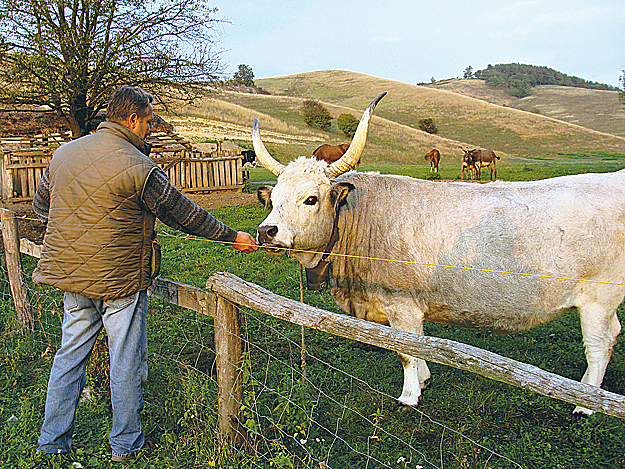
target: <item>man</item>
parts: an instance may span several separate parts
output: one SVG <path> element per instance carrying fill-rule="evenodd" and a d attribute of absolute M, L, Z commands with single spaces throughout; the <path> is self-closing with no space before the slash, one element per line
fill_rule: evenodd
<path fill-rule="evenodd" d="M 70 450 L 77 404 L 86 381 L 85 367 L 100 331 L 104 326 L 108 336 L 113 419 L 109 439 L 113 462 L 123 462 L 133 458 L 145 443 L 139 416 L 143 406 L 141 384 L 147 377 L 147 338 L 146 329 L 147 289 L 158 272 L 160 257 L 154 229 L 155 217 L 172 227 L 190 234 L 231 243 L 235 249 L 249 254 L 257 249 L 255 239 L 247 233 L 236 231 L 219 221 L 172 186 L 164 172 L 149 158 L 150 146 L 144 140 L 151 130 L 153 96 L 138 87 L 122 87 L 111 96 L 104 121 L 95 133 L 70 142 L 57 149 L 42 177 L 33 201 L 34 212 L 47 224 L 41 257 L 32 278 L 35 282 L 54 286 L 64 292 L 64 312 L 61 347 L 55 355 L 48 386 L 44 420 L 39 441 L 39 452 L 59 454 Z"/>

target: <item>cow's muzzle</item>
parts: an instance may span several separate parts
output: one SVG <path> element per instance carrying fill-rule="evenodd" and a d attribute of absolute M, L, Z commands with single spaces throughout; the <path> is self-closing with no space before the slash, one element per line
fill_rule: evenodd
<path fill-rule="evenodd" d="M 285 248 L 275 245 L 273 241 L 278 232 L 278 227 L 274 225 L 263 225 L 258 228 L 258 242 L 265 250 L 268 254 L 273 255 L 279 256 L 285 253 Z"/>

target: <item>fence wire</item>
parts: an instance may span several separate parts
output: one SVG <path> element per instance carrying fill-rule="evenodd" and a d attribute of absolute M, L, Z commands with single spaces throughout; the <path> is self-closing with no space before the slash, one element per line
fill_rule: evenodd
<path fill-rule="evenodd" d="M 438 421 L 419 409 L 402 410 L 396 407 L 396 384 L 388 385 L 387 372 L 400 378 L 401 367 L 395 353 L 312 330 L 306 330 L 306 349 L 302 351 L 300 327 L 241 308 L 243 357 L 239 367 L 242 385 L 241 421 L 246 435 L 245 445 L 231 447 L 219 457 L 237 461 L 238 467 L 365 468 L 522 467 L 518 463 L 474 440 L 459 429 Z M 145 405 L 143 421 L 147 431 L 167 441 L 168 435 L 189 433 L 202 440 L 216 443 L 218 386 L 216 373 L 213 319 L 151 298 L 148 319 L 149 375 L 144 392 Z M 29 285 L 30 302 L 35 313 L 35 331 L 31 336 L 39 345 L 39 353 L 51 358 L 61 344 L 62 292 L 52 288 Z M 4 308 L 14 308 L 4 260 L 0 274 L 0 300 Z M 97 346 L 88 373 L 106 375 L 106 347 Z M 89 399 L 89 392 L 107 393 L 106 386 L 101 386 L 96 390 L 88 388 L 82 396 Z M 32 257 L 26 264 L 24 275 L 28 280 L 34 264 Z M 301 356 L 306 360 L 306 376 L 302 372 Z"/>

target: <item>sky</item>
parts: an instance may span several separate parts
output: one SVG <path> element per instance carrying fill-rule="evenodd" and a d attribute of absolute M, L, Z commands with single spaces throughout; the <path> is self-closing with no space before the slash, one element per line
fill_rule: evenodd
<path fill-rule="evenodd" d="M 412 84 L 462 76 L 469 65 L 475 71 L 486 68 L 489 64 L 518 63 L 548 67 L 571 76 L 617 86 L 625 65 L 625 0 L 386 0 L 209 0 L 210 5 L 219 8 L 215 17 L 229 21 L 220 25 L 217 47 L 223 51 L 221 58 L 231 76 L 241 63 L 251 67 L 255 78 L 267 78 L 323 70 L 346 70 Z"/>

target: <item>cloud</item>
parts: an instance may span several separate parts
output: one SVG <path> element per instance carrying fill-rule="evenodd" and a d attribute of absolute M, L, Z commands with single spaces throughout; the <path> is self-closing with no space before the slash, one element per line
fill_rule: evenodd
<path fill-rule="evenodd" d="M 397 42 L 401 42 L 401 38 L 397 36 L 385 36 L 379 35 L 372 38 L 372 42 L 379 42 L 386 43 Z"/>

